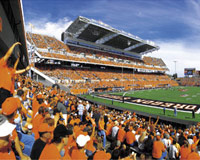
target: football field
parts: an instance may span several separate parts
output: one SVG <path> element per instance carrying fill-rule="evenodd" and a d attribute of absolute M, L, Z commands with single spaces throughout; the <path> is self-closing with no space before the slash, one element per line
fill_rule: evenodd
<path fill-rule="evenodd" d="M 148 99 L 164 101 L 174 102 L 181 103 L 196 104 L 200 104 L 200 87 L 174 87 L 170 88 L 164 88 L 148 90 L 144 90 L 132 91 L 126 93 L 125 96 Z M 121 95 L 125 94 L 121 92 L 119 93 L 111 93 L 117 95 Z"/>
<path fill-rule="evenodd" d="M 140 90 L 125 92 L 116 92 L 99 94 L 91 95 L 83 95 L 83 97 L 87 99 L 95 102 L 99 102 L 102 104 L 115 106 L 115 108 L 120 107 L 118 108 L 124 109 L 148 113 L 150 114 L 157 115 L 172 119 L 179 119 L 199 122 L 200 120 L 199 112 L 200 110 L 200 87 L 174 87 L 172 88 L 165 88 L 146 90 Z M 176 106 L 178 110 L 177 109 L 178 113 L 176 117 L 174 115 L 174 106 Z M 195 118 L 192 117 L 192 110 L 196 111 L 195 112 Z M 165 109 L 165 115 L 164 112 L 164 107 Z M 123 100 L 124 97 L 124 102 Z"/>

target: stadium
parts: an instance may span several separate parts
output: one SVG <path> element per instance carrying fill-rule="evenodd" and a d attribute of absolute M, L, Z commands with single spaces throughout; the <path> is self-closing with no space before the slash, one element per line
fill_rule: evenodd
<path fill-rule="evenodd" d="M 11 62 L 11 67 L 15 69 L 11 73 L 11 91 L 5 87 L 7 82 L 2 79 L 0 84 L 1 102 L 0 112 L 3 117 L 0 117 L 0 125 L 8 121 L 11 128 L 11 123 L 15 123 L 17 132 L 19 139 L 13 141 L 17 144 L 22 141 L 26 149 L 14 147 L 15 157 L 21 159 L 39 159 L 34 156 L 39 153 L 36 150 L 35 142 L 45 134 L 51 131 L 46 129 L 54 126 L 54 137 L 51 143 L 45 141 L 49 146 L 62 143 L 63 141 L 55 139 L 58 128 L 65 126 L 63 129 L 68 137 L 68 144 L 63 145 L 64 154 L 59 150 L 57 158 L 53 153 L 48 155 L 50 149 L 46 147 L 41 151 L 39 155 L 41 159 L 57 159 L 59 156 L 74 159 L 80 158 L 77 153 L 82 152 L 84 148 L 86 153 L 81 155 L 83 159 L 98 159 L 97 154 L 105 154 L 104 159 L 117 159 L 114 150 L 123 150 L 122 144 L 126 145 L 129 149 L 126 154 L 119 153 L 118 157 L 131 157 L 134 159 L 138 159 L 144 156 L 151 158 L 161 158 L 154 155 L 154 148 L 147 154 L 147 148 L 143 147 L 141 148 L 140 144 L 146 144 L 147 137 L 151 135 L 156 141 L 170 136 L 171 142 L 183 133 L 187 140 L 192 139 L 193 142 L 187 142 L 191 145 L 191 153 L 198 153 L 199 141 L 199 124 L 200 118 L 198 115 L 200 111 L 200 89 L 199 72 L 194 68 L 185 68 L 185 77 L 177 78 L 176 75 L 171 76 L 167 74 L 168 68 L 163 59 L 149 56 L 147 55 L 161 48 L 150 40 L 146 40 L 132 34 L 113 27 L 101 21 L 79 16 L 60 34 L 61 40 L 49 35 L 30 32 L 25 32 L 23 9 L 21 0 L 10 0 L 6 1 L 0 1 L 0 47 L 1 61 L 5 60 L 9 49 L 14 43 L 18 42 L 22 45 L 17 45 L 10 56 Z M 16 102 L 12 102 L 13 107 L 18 104 L 18 112 L 12 111 L 14 107 L 9 108 L 9 104 L 6 100 L 12 98 L 21 102 Z M 163 150 L 161 155 L 170 159 L 170 147 L 164 143 L 166 151 Z M 139 138 L 132 143 L 129 143 L 127 133 L 134 133 L 134 138 L 137 134 Z M 10 70 L 3 72 L 5 68 L 5 63 L 1 62 L 1 75 L 3 79 L 6 74 L 10 74 Z M 92 140 L 92 146 L 88 147 L 90 141 L 84 139 L 87 135 L 91 141 L 95 131 L 98 142 Z M 179 142 L 179 155 L 173 159 L 182 158 L 180 146 L 185 144 L 185 142 L 180 142 L 180 138 L 176 140 Z M 0 147 L 0 159 L 6 158 L 7 152 L 2 152 Z M 118 136 L 123 130 L 126 134 L 122 140 Z M 8 112 L 16 114 L 11 122 Z M 15 122 L 17 115 L 21 118 L 21 122 Z M 3 132 L 0 138 L 8 136 L 7 132 Z M 111 148 L 112 142 L 116 141 L 115 148 Z M 47 128 L 40 124 L 48 123 Z M 63 139 L 60 131 L 58 138 Z M 114 130 L 116 126 L 118 129 L 116 134 Z M 130 155 L 134 150 L 137 154 Z M 98 149 L 98 144 L 103 145 Z M 74 137 L 70 139 L 72 132 Z M 6 130 L 2 125 L 0 128 Z M 195 144 L 196 150 L 192 148 Z M 85 135 L 83 132 L 89 132 Z M 168 157 L 165 155 L 168 151 Z M 124 128 L 126 123 L 126 131 Z M 28 138 L 32 139 L 28 142 Z"/>

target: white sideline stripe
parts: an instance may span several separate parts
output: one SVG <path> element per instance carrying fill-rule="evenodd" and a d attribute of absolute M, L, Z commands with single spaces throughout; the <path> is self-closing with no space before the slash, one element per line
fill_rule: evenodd
<path fill-rule="evenodd" d="M 124 103 L 134 104 L 140 106 L 151 107 L 152 108 L 161 109 L 162 111 L 163 108 L 153 106 L 149 105 L 135 103 L 129 102 L 125 102 L 124 100 Z M 177 108 L 177 112 L 181 112 L 192 113 L 191 111 L 187 111 L 179 110 Z M 112 99 L 107 98 L 103 97 L 95 96 L 94 97 L 105 99 L 110 100 L 112 101 Z M 120 100 L 114 100 L 113 98 L 113 102 L 114 101 L 123 102 Z M 172 111 L 175 109 L 170 109 L 166 108 L 166 110 L 172 110 Z M 199 114 L 200 110 L 200 109 L 196 112 L 194 113 L 197 113 L 198 112 Z"/>

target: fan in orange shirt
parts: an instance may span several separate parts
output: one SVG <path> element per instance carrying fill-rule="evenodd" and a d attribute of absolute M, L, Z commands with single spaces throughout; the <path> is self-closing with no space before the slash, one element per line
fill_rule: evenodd
<path fill-rule="evenodd" d="M 166 150 L 165 149 L 164 145 L 160 140 L 160 136 L 156 136 L 156 141 L 153 142 L 153 146 L 152 155 L 153 158 L 160 159 L 164 158 L 167 154 Z"/>
<path fill-rule="evenodd" d="M 30 66 L 29 65 L 26 69 L 18 70 L 16 71 L 17 66 L 19 61 L 19 56 L 18 54 L 18 58 L 13 67 L 10 66 L 12 66 L 11 61 L 12 60 L 11 55 L 16 45 L 21 45 L 18 41 L 11 46 L 3 58 L 0 59 L 0 77 L 3 77 L 0 82 L 0 108 L 5 99 L 12 96 L 14 92 L 14 84 L 15 76 L 16 74 L 20 74 L 25 72 L 29 70 L 30 68 Z"/>
<path fill-rule="evenodd" d="M 117 137 L 117 141 L 118 139 L 122 144 L 124 142 L 126 135 L 126 133 L 124 129 L 125 129 L 125 127 L 123 124 L 121 128 L 119 128 L 119 129 Z"/>
<path fill-rule="evenodd" d="M 104 120 L 104 116 L 101 116 L 99 120 L 98 127 L 99 125 L 99 130 L 98 134 L 99 136 L 103 136 L 103 146 L 105 149 L 106 143 L 106 135 L 104 127 L 105 123 Z"/>
<path fill-rule="evenodd" d="M 67 129 L 64 125 L 60 124 L 61 125 L 58 125 L 55 129 L 53 133 L 54 137 L 51 144 L 47 145 L 46 145 L 41 154 L 39 158 L 40 159 L 56 159 L 58 160 L 63 158 L 61 156 L 60 153 L 64 146 L 66 146 L 68 142 L 68 137 L 73 133 L 72 130 Z"/>
<path fill-rule="evenodd" d="M 184 160 L 187 159 L 188 156 L 191 151 L 189 147 L 189 143 L 186 141 L 184 141 L 184 145 L 181 147 L 180 152 L 180 160 Z"/>
<path fill-rule="evenodd" d="M 198 153 L 196 144 L 192 144 L 191 147 L 191 153 L 188 154 L 187 159 L 188 160 L 200 160 L 200 157 Z"/>
<path fill-rule="evenodd" d="M 43 120 L 44 122 L 46 112 L 44 107 L 40 107 L 38 111 L 38 114 L 34 117 L 32 122 L 33 126 L 32 132 L 35 134 L 35 140 L 39 138 L 39 136 L 38 129 L 41 123 L 43 123 Z"/>
<path fill-rule="evenodd" d="M 20 104 L 18 100 L 18 98 L 11 97 L 7 98 L 3 103 L 2 106 L 2 114 L 7 118 L 10 123 L 14 123 L 14 120 L 17 113 L 17 109 L 18 109 Z M 31 158 L 24 154 L 23 154 L 20 144 L 19 138 L 17 132 L 15 128 L 13 131 L 13 134 L 12 139 L 15 143 L 15 146 L 14 146 L 21 159 L 29 159 Z M 2 130 L 1 131 L 2 133 Z"/>
<path fill-rule="evenodd" d="M 132 131 L 132 130 L 133 129 L 131 125 L 130 128 L 128 132 L 126 134 L 126 143 L 130 145 L 130 146 L 134 146 L 134 144 L 136 140 L 135 135 Z"/>

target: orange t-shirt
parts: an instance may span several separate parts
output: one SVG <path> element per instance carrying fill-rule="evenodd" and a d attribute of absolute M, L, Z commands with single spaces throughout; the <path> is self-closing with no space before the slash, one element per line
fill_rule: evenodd
<path fill-rule="evenodd" d="M 96 149 L 95 148 L 93 144 L 95 139 L 94 137 L 89 140 L 91 141 L 88 141 L 86 145 L 86 149 L 90 151 L 95 152 Z"/>
<path fill-rule="evenodd" d="M 104 130 L 104 126 L 105 124 L 104 120 L 99 120 L 99 130 Z"/>
<path fill-rule="evenodd" d="M 153 145 L 152 156 L 155 158 L 160 158 L 162 156 L 162 152 L 166 151 L 165 150 L 164 144 L 160 141 L 154 141 Z"/>
<path fill-rule="evenodd" d="M 126 140 L 127 144 L 131 144 L 136 141 L 135 135 L 132 131 L 128 131 L 126 134 Z"/>
<path fill-rule="evenodd" d="M 185 148 L 183 145 L 180 150 L 180 156 L 181 156 L 180 160 L 184 160 L 188 158 L 186 157 L 190 154 L 191 150 L 189 148 Z"/>
<path fill-rule="evenodd" d="M 11 160 L 16 159 L 14 152 L 11 150 L 8 152 L 0 152 L 0 159 L 4 160 L 5 159 L 10 159 Z"/>
<path fill-rule="evenodd" d="M 34 98 L 33 101 L 32 105 L 33 115 L 33 119 L 35 117 L 36 113 L 37 113 L 40 106 L 36 98 Z"/>
<path fill-rule="evenodd" d="M 194 152 L 192 152 L 188 155 L 187 160 L 200 160 L 200 155 L 199 157 L 198 153 Z"/>
<path fill-rule="evenodd" d="M 62 158 L 58 150 L 54 144 L 53 143 L 51 144 L 47 144 L 43 150 L 39 158 L 40 159 L 56 159 L 57 160 L 62 159 Z"/>
<path fill-rule="evenodd" d="M 109 153 L 104 152 L 106 151 L 97 151 L 94 155 L 93 160 L 110 160 L 111 156 L 111 154 Z"/>
<path fill-rule="evenodd" d="M 3 88 L 11 92 L 12 94 L 14 91 L 14 82 L 13 84 L 14 80 L 15 70 L 13 68 L 9 68 L 7 65 L 7 62 L 4 61 L 4 58 L 1 58 L 0 61 L 0 77 L 4 77 L 2 78 L 1 79 L 0 84 L 0 88 Z"/>
<path fill-rule="evenodd" d="M 70 154 L 71 148 L 75 147 L 76 149 L 77 147 L 77 145 L 75 140 L 73 136 L 74 135 L 70 135 L 68 139 L 67 145 L 64 147 L 66 152 L 70 155 L 71 153 Z"/>
<path fill-rule="evenodd" d="M 119 142 L 124 142 L 126 136 L 126 132 L 124 131 L 125 130 L 120 128 L 118 132 L 117 140 L 121 141 Z"/>
<path fill-rule="evenodd" d="M 35 139 L 38 139 L 39 137 L 38 129 L 41 123 L 43 123 L 44 119 L 45 118 L 41 116 L 43 115 L 37 114 L 33 120 L 32 122 L 33 126 L 32 132 L 35 134 Z"/>
<path fill-rule="evenodd" d="M 106 135 L 108 135 L 106 136 L 111 135 L 112 131 L 113 124 L 109 123 L 108 122 L 106 130 Z"/>
<path fill-rule="evenodd" d="M 77 149 L 73 149 L 72 151 L 71 158 L 73 160 L 87 160 L 87 157 L 85 153 L 83 152 L 79 152 L 81 151 Z"/>

